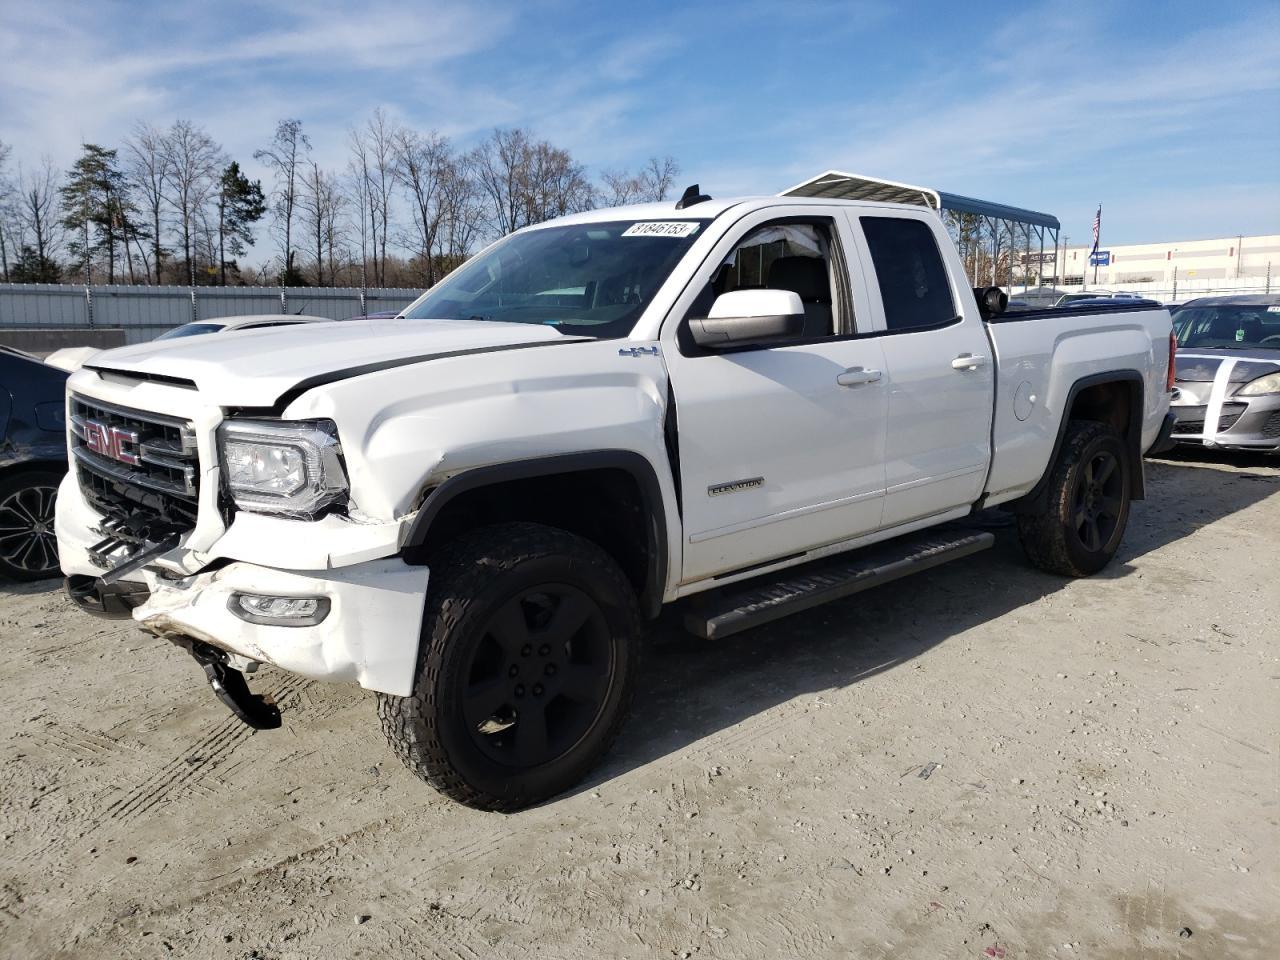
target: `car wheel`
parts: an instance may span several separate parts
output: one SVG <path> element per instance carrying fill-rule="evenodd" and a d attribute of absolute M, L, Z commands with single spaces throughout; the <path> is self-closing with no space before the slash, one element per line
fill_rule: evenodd
<path fill-rule="evenodd" d="M 64 474 L 49 470 L 30 470 L 16 473 L 0 480 L 0 573 L 14 580 L 33 581 L 58 576 L 60 572 L 56 537 L 54 531 L 54 512 L 58 486 Z"/>
<path fill-rule="evenodd" d="M 389 743 L 411 771 L 451 799 L 483 809 L 509 812 L 562 792 L 581 780 L 614 740 L 625 716 L 638 663 L 640 620 L 635 590 L 611 557 L 593 543 L 563 530 L 517 522 L 467 533 L 432 561 L 415 684 L 409 697 L 379 694 L 379 715 Z"/>
<path fill-rule="evenodd" d="M 1019 535 L 1026 555 L 1034 565 L 1046 571 L 1074 577 L 1087 576 L 1104 568 L 1113 558 L 1122 539 L 1129 515 L 1132 482 L 1130 461 L 1121 438 L 1110 425 L 1092 421 L 1070 421 L 1058 459 L 1053 468 L 1046 494 L 1047 510 L 1037 514 L 1020 514 L 1018 518 Z"/>

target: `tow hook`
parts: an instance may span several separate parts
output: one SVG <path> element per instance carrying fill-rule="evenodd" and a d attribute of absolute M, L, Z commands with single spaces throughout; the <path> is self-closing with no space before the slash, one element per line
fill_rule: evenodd
<path fill-rule="evenodd" d="M 257 730 L 278 729 L 282 724 L 280 709 L 269 696 L 255 694 L 251 692 L 242 673 L 228 664 L 224 653 L 211 645 L 183 636 L 172 641 L 186 649 L 202 667 L 215 694 L 243 723 Z"/>

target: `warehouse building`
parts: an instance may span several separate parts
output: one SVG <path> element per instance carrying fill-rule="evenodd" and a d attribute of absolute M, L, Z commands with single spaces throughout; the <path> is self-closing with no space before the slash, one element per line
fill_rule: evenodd
<path fill-rule="evenodd" d="M 1096 256 L 1091 259 L 1091 246 L 1071 246 L 1058 253 L 1058 279 L 1046 276 L 1045 281 L 1062 287 L 1084 283 L 1088 286 L 1109 287 L 1132 284 L 1156 283 L 1166 288 L 1176 285 L 1199 286 L 1207 281 L 1224 281 L 1224 286 L 1264 287 L 1270 278 L 1280 279 L 1280 234 L 1255 236 L 1235 236 L 1226 238 L 1123 245 L 1102 244 Z"/>

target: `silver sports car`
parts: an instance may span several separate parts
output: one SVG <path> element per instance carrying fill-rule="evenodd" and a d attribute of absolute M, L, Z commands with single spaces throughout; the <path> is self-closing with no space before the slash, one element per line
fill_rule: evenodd
<path fill-rule="evenodd" d="M 1172 438 L 1177 442 L 1215 447 L 1280 452 L 1280 295 L 1240 295 L 1195 299 L 1174 308 L 1172 315 L 1178 342 L 1175 385 L 1171 408 L 1177 416 Z"/>

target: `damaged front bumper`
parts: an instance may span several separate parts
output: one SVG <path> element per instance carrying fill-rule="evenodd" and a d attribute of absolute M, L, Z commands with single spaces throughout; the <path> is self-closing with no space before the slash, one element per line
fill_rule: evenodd
<path fill-rule="evenodd" d="M 114 619 L 131 618 L 149 632 L 190 649 L 191 640 L 228 655 L 227 665 L 266 663 L 311 679 L 354 683 L 371 690 L 404 696 L 412 691 L 429 570 L 392 557 L 327 572 L 290 572 L 238 562 L 177 580 L 148 569 L 134 574 L 140 579 L 108 583 L 81 574 L 67 577 L 67 593 L 84 611 Z M 317 600 L 323 616 L 295 623 L 269 623 L 244 609 L 239 597 Z"/>
<path fill-rule="evenodd" d="M 68 595 L 85 612 L 118 619 L 131 618 L 145 630 L 190 649 L 204 667 L 210 656 L 232 670 L 264 662 L 311 679 L 355 683 L 371 690 L 404 696 L 412 691 L 429 572 L 426 566 L 407 564 L 397 553 L 397 526 L 390 524 L 359 524 L 331 519 L 324 531 L 323 523 L 240 516 L 207 553 L 178 547 L 145 566 L 104 582 L 102 569 L 91 554 L 102 519 L 83 498 L 71 474 L 60 489 L 56 526 Z M 252 614 L 238 599 L 241 594 L 256 598 L 314 599 L 325 615 L 302 620 L 276 621 Z"/>
<path fill-rule="evenodd" d="M 334 570 L 298 573 L 239 562 L 181 579 L 170 579 L 150 570 L 142 572 L 150 597 L 131 612 L 134 620 L 151 633 L 169 639 L 190 638 L 254 662 L 267 663 L 311 679 L 357 683 L 368 689 L 404 696 L 412 691 L 428 575 L 427 567 L 409 565 L 397 556 Z M 328 612 L 317 622 L 283 625 L 249 621 L 238 601 L 239 596 L 325 600 Z"/>

